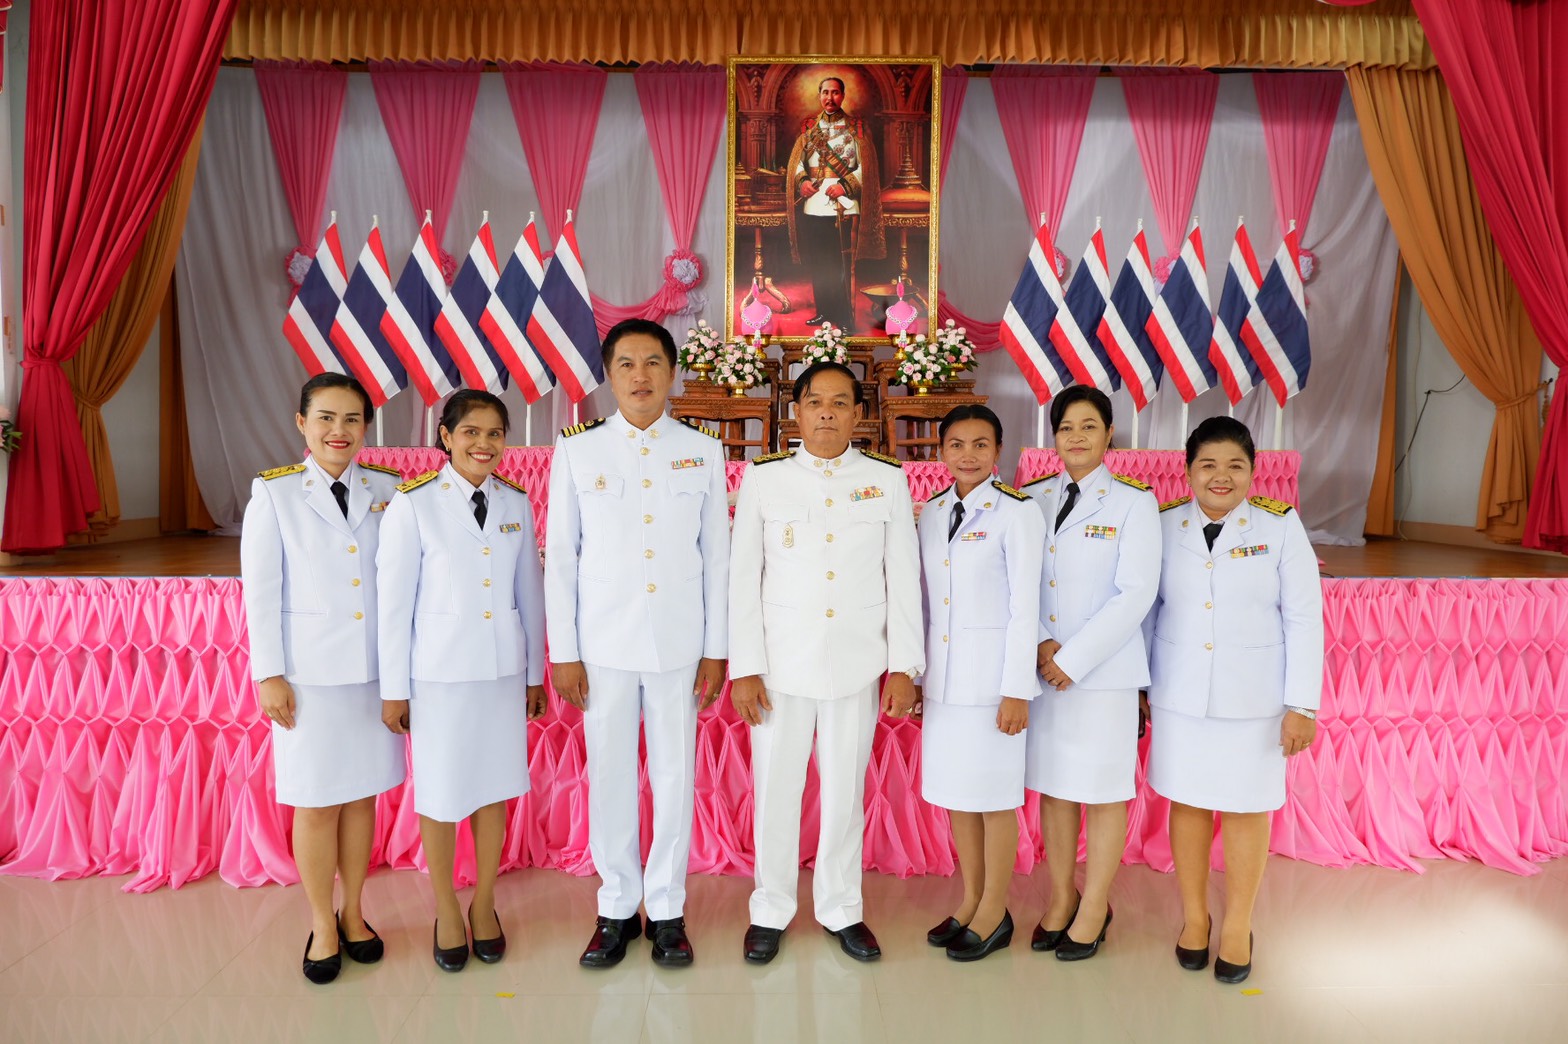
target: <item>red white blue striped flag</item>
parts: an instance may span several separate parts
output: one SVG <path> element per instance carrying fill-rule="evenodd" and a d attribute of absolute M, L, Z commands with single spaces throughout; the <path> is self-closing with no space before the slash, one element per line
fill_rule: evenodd
<path fill-rule="evenodd" d="M 498 393 L 506 387 L 509 375 L 501 358 L 479 327 L 479 321 L 485 311 L 498 278 L 498 268 L 490 225 L 487 217 L 482 223 L 435 322 L 435 332 L 456 363 L 465 384 L 470 388 Z"/>
<path fill-rule="evenodd" d="M 381 323 L 392 295 L 390 276 L 380 231 L 377 225 L 371 231 L 361 252 L 354 272 L 350 277 L 331 331 L 332 342 L 353 373 L 370 395 L 374 406 L 380 407 L 407 384 L 407 372 L 381 331 Z"/>
<path fill-rule="evenodd" d="M 283 332 L 311 377 L 326 372 L 348 373 L 332 344 L 331 331 L 347 285 L 346 269 L 337 225 L 334 220 L 327 228 L 298 292 L 292 301 L 283 325 Z"/>
<path fill-rule="evenodd" d="M 480 322 L 480 327 L 501 356 L 515 383 L 529 404 L 537 401 L 556 386 L 556 380 L 528 339 L 525 333 L 543 282 L 545 268 L 534 220 L 530 215 L 530 220 L 500 275 Z"/>
<path fill-rule="evenodd" d="M 1034 235 L 1026 262 L 1004 313 L 999 333 L 1000 339 L 1034 392 L 1038 402 L 1042 404 L 1074 381 L 1072 370 L 1055 349 L 1052 335 L 1059 318 L 1065 314 L 1070 323 L 1059 279 L 1054 266 L 1055 248 L 1046 225 L 1042 221 Z"/>
<path fill-rule="evenodd" d="M 1299 235 L 1293 221 L 1261 286 L 1242 330 L 1242 337 L 1280 406 L 1306 387 L 1311 357 L 1304 289 L 1300 272 Z"/>
<path fill-rule="evenodd" d="M 1235 405 L 1261 381 L 1261 372 L 1243 343 L 1243 328 L 1262 281 L 1260 269 L 1243 222 L 1239 220 L 1231 252 L 1209 351 L 1209 359 L 1231 404 Z"/>
<path fill-rule="evenodd" d="M 1209 298 L 1201 233 L 1196 220 L 1178 258 L 1172 265 L 1166 282 L 1154 304 L 1146 329 L 1165 366 L 1167 379 L 1173 381 L 1184 402 L 1190 402 L 1215 383 L 1216 375 L 1208 359 L 1209 346 L 1213 338 L 1213 319 Z"/>
<path fill-rule="evenodd" d="M 576 238 L 572 213 L 568 211 L 567 218 L 544 276 L 527 329 L 529 339 L 544 358 L 575 405 L 604 380 L 601 348 L 585 273 Z"/>
<path fill-rule="evenodd" d="M 446 283 L 438 260 L 439 250 L 428 212 L 381 320 L 381 331 L 402 363 L 426 407 L 432 406 L 442 397 L 454 390 L 461 378 L 454 360 L 434 332 L 434 325 L 446 297 Z"/>
<path fill-rule="evenodd" d="M 1091 385 L 1109 394 L 1121 386 L 1120 376 L 1099 340 L 1097 332 L 1110 297 L 1110 285 L 1103 233 L 1098 224 L 1064 294 L 1069 322 L 1054 322 L 1051 333 L 1053 342 L 1079 383 Z"/>
<path fill-rule="evenodd" d="M 1146 330 L 1157 292 L 1145 237 L 1141 223 L 1112 290 L 1098 329 L 1099 340 L 1122 378 L 1138 411 L 1146 408 L 1156 393 L 1164 366 Z"/>

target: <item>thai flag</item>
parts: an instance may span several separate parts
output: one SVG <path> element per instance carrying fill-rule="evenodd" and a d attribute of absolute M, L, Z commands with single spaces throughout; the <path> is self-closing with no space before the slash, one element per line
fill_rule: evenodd
<path fill-rule="evenodd" d="M 1145 327 L 1166 368 L 1166 376 L 1173 380 L 1184 402 L 1189 402 L 1216 383 L 1216 374 L 1208 359 L 1208 350 L 1213 337 L 1213 317 L 1209 301 L 1204 257 L 1200 230 L 1195 223 L 1154 305 L 1154 309 Z"/>
<path fill-rule="evenodd" d="M 579 402 L 604 379 L 601 348 L 571 212 L 568 211 L 566 223 L 558 239 L 553 257 L 544 274 L 537 299 L 527 326 L 528 338 L 549 365 L 574 404 Z"/>
<path fill-rule="evenodd" d="M 1209 359 L 1232 405 L 1236 404 L 1262 380 L 1261 372 L 1242 343 L 1242 333 L 1245 321 L 1256 297 L 1262 278 L 1252 245 L 1243 223 L 1239 219 L 1209 350 Z"/>
<path fill-rule="evenodd" d="M 435 332 L 456 363 L 465 384 L 470 388 L 498 393 L 507 386 L 508 374 L 502 359 L 478 326 L 498 279 L 498 267 L 488 217 L 482 223 L 435 322 Z"/>
<path fill-rule="evenodd" d="M 532 315 L 543 279 L 545 266 L 532 216 L 500 276 L 480 321 L 481 329 L 498 352 L 526 401 L 533 404 L 556 385 L 555 379 L 529 341 L 524 332 Z"/>
<path fill-rule="evenodd" d="M 346 270 L 337 226 L 335 220 L 327 228 L 299 290 L 291 303 L 283 327 L 283 332 L 311 377 L 326 372 L 347 373 L 346 369 L 332 347 L 331 331 L 347 285 Z"/>
<path fill-rule="evenodd" d="M 1120 377 L 1096 335 L 1110 297 L 1110 283 L 1102 229 L 1097 226 L 1064 295 L 1070 322 L 1053 324 L 1051 334 L 1053 342 L 1079 382 L 1091 385 L 1107 393 L 1121 387 Z"/>
<path fill-rule="evenodd" d="M 402 363 L 426 407 L 430 407 L 456 387 L 461 378 L 455 362 L 434 333 L 434 326 L 446 297 L 446 284 L 438 261 L 439 251 L 428 212 L 380 323 L 382 333 Z"/>
<path fill-rule="evenodd" d="M 1098 327 L 1098 338 L 1127 387 L 1137 410 L 1145 409 L 1156 393 L 1163 365 L 1146 329 L 1157 293 L 1145 236 L 1141 225 L 1129 249 Z"/>
<path fill-rule="evenodd" d="M 1074 381 L 1073 372 L 1054 347 L 1052 331 L 1060 315 L 1067 312 L 1062 290 L 1054 265 L 1055 251 L 1048 229 L 1042 221 L 1032 241 L 1027 260 L 1004 313 L 999 333 L 1000 339 L 1042 404 Z"/>
<path fill-rule="evenodd" d="M 408 384 L 406 371 L 381 331 L 381 322 L 386 313 L 388 300 L 392 295 L 390 277 L 379 227 L 373 227 L 360 254 L 356 268 L 349 280 L 331 332 L 332 341 L 341 356 L 370 395 L 374 406 L 379 407 Z"/>
<path fill-rule="evenodd" d="M 1242 338 L 1280 406 L 1304 389 L 1307 383 L 1311 359 L 1310 344 L 1303 283 L 1300 274 L 1299 235 L 1292 222 L 1269 271 L 1259 288 L 1242 330 Z"/>

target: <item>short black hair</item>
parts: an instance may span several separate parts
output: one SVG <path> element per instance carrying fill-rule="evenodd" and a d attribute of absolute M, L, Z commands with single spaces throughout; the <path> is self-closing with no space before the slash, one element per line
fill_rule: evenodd
<path fill-rule="evenodd" d="M 657 340 L 673 370 L 677 362 L 677 351 L 673 336 L 665 327 L 648 319 L 640 318 L 633 318 L 619 322 L 607 332 L 602 343 L 602 363 L 608 370 L 617 342 L 625 336 L 636 334 L 645 334 Z"/>
<path fill-rule="evenodd" d="M 1247 426 L 1234 418 L 1226 416 L 1215 416 L 1202 421 L 1189 436 L 1185 444 L 1186 464 L 1190 468 L 1203 446 L 1216 443 L 1229 442 L 1235 443 L 1242 449 L 1250 464 L 1255 464 L 1255 448 L 1253 438 Z"/>
<path fill-rule="evenodd" d="M 326 388 L 344 388 L 359 394 L 363 404 L 364 420 L 368 427 L 373 418 L 374 409 L 371 397 L 359 381 L 351 376 L 342 373 L 327 372 L 316 375 L 305 382 L 301 389 L 298 413 L 302 416 L 307 416 L 315 393 Z"/>
<path fill-rule="evenodd" d="M 821 360 L 810 365 L 794 380 L 792 391 L 792 401 L 797 404 L 809 390 L 812 383 L 820 374 L 829 372 L 842 374 L 849 379 L 853 388 L 853 405 L 864 405 L 864 393 L 859 380 L 851 369 L 844 364 L 828 360 Z"/>
<path fill-rule="evenodd" d="M 440 419 L 440 426 L 451 433 L 470 412 L 478 408 L 491 407 L 497 411 L 501 419 L 503 432 L 510 431 L 509 414 L 507 408 L 499 397 L 487 391 L 472 389 L 461 389 L 449 397 L 443 407 Z M 438 430 L 438 446 L 450 457 L 451 451 L 439 438 Z"/>
<path fill-rule="evenodd" d="M 994 430 L 995 440 L 998 447 L 1002 446 L 1003 436 L 1002 424 L 996 413 L 983 404 L 965 403 L 954 407 L 940 422 L 938 432 L 939 440 L 944 440 L 949 428 L 956 423 L 967 420 L 979 420 L 988 422 Z"/>
<path fill-rule="evenodd" d="M 841 92 L 848 91 L 843 79 L 837 76 L 830 76 L 822 79 L 819 83 L 818 87 L 819 93 L 827 82 L 835 82 L 839 84 L 839 88 Z"/>
<path fill-rule="evenodd" d="M 1111 401 L 1105 393 L 1091 385 L 1076 384 L 1068 387 L 1054 397 L 1050 409 L 1050 420 L 1053 433 L 1059 426 L 1068 408 L 1077 402 L 1087 402 L 1097 410 L 1104 424 L 1108 427 L 1113 423 L 1113 414 Z"/>

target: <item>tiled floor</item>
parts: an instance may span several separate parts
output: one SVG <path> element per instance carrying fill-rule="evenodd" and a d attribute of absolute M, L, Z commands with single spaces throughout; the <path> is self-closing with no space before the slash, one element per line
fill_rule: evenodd
<path fill-rule="evenodd" d="M 123 895 L 120 878 L 49 882 L 0 877 L 0 1041 L 356 1042 L 361 1041 L 781 1041 L 886 1042 L 1036 1040 L 1140 1042 L 1556 1042 L 1568 1039 L 1568 859 L 1528 879 L 1469 864 L 1436 861 L 1423 876 L 1366 868 L 1334 871 L 1276 858 L 1269 869 L 1256 919 L 1258 937 L 1253 978 L 1241 989 L 1178 968 L 1171 954 L 1179 919 L 1174 880 L 1141 867 L 1125 867 L 1112 894 L 1117 915 L 1104 950 L 1092 961 L 1069 966 L 1028 950 L 1028 930 L 1042 908 L 1043 873 L 1015 879 L 1012 908 L 1021 930 L 1013 948 L 973 965 L 956 965 L 924 944 L 924 931 L 947 914 L 959 888 L 955 879 L 866 877 L 868 912 L 887 955 L 873 966 L 853 963 L 803 913 L 773 965 L 754 969 L 739 958 L 748 880 L 693 876 L 687 908 L 698 965 L 681 973 L 654 968 L 642 941 L 616 970 L 591 974 L 575 963 L 592 925 L 596 881 L 541 870 L 510 874 L 500 882 L 500 905 L 512 949 L 503 963 L 441 974 L 430 961 L 430 906 L 422 874 L 380 872 L 368 883 L 367 912 L 388 943 L 388 957 L 376 967 L 349 965 L 331 987 L 312 987 L 298 972 L 308 918 L 299 888 L 233 889 L 214 876 L 177 891 Z"/>

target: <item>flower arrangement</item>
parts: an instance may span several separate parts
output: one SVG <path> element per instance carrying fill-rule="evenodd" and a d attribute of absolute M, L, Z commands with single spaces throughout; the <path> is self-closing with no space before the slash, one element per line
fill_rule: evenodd
<path fill-rule="evenodd" d="M 825 321 L 802 347 L 802 361 L 808 366 L 818 362 L 832 362 L 846 365 L 850 359 L 850 351 L 844 339 L 844 330 Z"/>
<path fill-rule="evenodd" d="M 0 405 L 0 451 L 8 453 L 12 452 L 19 446 L 23 433 L 15 427 L 10 409 L 4 405 Z"/>
<path fill-rule="evenodd" d="M 950 319 L 929 338 L 922 333 L 906 344 L 899 344 L 904 356 L 893 379 L 894 383 L 915 387 L 918 394 L 925 394 L 932 384 L 949 380 L 961 372 L 974 369 L 979 364 L 974 344 L 968 339 L 966 329 Z"/>
<path fill-rule="evenodd" d="M 714 369 L 725 346 L 719 333 L 703 320 L 699 320 L 696 327 L 688 329 L 686 339 L 678 349 L 677 360 L 681 368 L 697 373 L 700 380 L 708 380 L 708 376 Z"/>
<path fill-rule="evenodd" d="M 736 396 L 744 396 L 747 389 L 768 383 L 769 379 L 763 364 L 765 357 L 759 347 L 742 339 L 722 346 L 713 370 L 714 379 L 717 383 L 729 385 Z"/>

